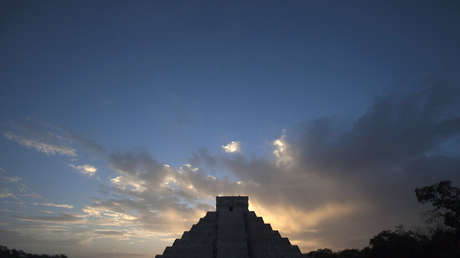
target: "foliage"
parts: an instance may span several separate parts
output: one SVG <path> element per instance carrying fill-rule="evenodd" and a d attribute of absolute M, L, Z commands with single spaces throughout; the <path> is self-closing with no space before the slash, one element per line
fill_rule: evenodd
<path fill-rule="evenodd" d="M 381 232 L 370 240 L 370 253 L 373 257 L 377 258 L 396 257 L 401 257 L 414 258 L 423 257 L 423 245 L 427 239 L 427 237 L 423 235 L 415 233 L 411 231 L 405 231 L 403 227 L 399 226 L 394 231 L 386 230 Z"/>
<path fill-rule="evenodd" d="M 332 250 L 325 248 L 327 249 L 319 249 L 315 251 L 308 253 L 308 257 L 315 258 L 325 258 L 336 257 L 333 255 L 335 255 Z"/>
<path fill-rule="evenodd" d="M 457 234 L 460 233 L 460 189 L 456 187 L 452 186 L 450 181 L 442 181 L 438 183 L 430 186 L 426 186 L 422 188 L 417 188 L 415 191 L 418 201 L 422 203 L 430 203 L 435 208 L 431 211 L 431 215 L 429 219 L 430 222 L 435 221 L 438 219 L 442 219 L 445 226 L 446 226 L 455 230 Z"/>
<path fill-rule="evenodd" d="M 67 258 L 67 256 L 62 254 L 60 255 L 40 255 L 30 254 L 25 252 L 21 250 L 11 249 L 11 250 L 4 246 L 0 246 L 0 258 Z"/>

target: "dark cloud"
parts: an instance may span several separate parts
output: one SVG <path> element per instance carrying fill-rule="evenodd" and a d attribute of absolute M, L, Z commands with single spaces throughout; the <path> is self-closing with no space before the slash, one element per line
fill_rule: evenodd
<path fill-rule="evenodd" d="M 402 96 L 393 94 L 378 99 L 366 113 L 358 119 L 351 130 L 340 131 L 330 126 L 331 122 L 325 119 L 314 121 L 305 126 L 302 138 L 296 146 L 304 166 L 314 170 L 327 168 L 329 172 L 341 173 L 345 169 L 349 170 L 347 175 L 357 173 L 369 173 L 374 168 L 389 170 L 407 161 L 420 157 L 433 150 L 443 142 L 460 132 L 459 116 L 453 110 L 460 110 L 457 100 L 460 95 L 459 88 L 448 85 L 438 85 L 414 92 Z"/>
<path fill-rule="evenodd" d="M 365 190 L 369 198 L 374 198 L 380 206 L 384 202 L 389 204 L 396 203 L 398 199 L 403 199 L 413 203 L 414 198 L 409 198 L 416 186 L 428 184 L 444 179 L 459 180 L 459 175 L 453 171 L 459 164 L 458 157 L 449 157 L 443 156 L 438 152 L 444 142 L 449 141 L 460 133 L 459 114 L 454 111 L 460 109 L 459 104 L 456 100 L 460 98 L 460 89 L 451 85 L 438 85 L 402 95 L 391 95 L 379 98 L 363 116 L 359 118 L 350 130 L 340 130 L 332 127 L 327 120 L 317 120 L 306 125 L 301 140 L 293 143 L 299 164 L 305 173 L 313 173 L 350 183 L 353 187 Z"/>
<path fill-rule="evenodd" d="M 145 152 L 127 152 L 123 153 L 114 153 L 109 157 L 112 168 L 124 174 L 134 176 L 140 179 L 151 181 L 154 183 L 158 183 L 163 173 L 162 166 L 147 153 Z"/>
<path fill-rule="evenodd" d="M 204 166 L 211 167 L 211 168 L 216 166 L 217 165 L 217 161 L 215 157 L 209 154 L 207 149 L 203 148 L 202 148 L 197 152 L 192 154 L 192 156 L 189 160 L 190 164 L 195 167 L 199 167 Z"/>

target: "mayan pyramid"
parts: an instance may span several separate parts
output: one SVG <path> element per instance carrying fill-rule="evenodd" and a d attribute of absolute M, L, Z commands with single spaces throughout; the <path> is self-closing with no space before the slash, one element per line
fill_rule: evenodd
<path fill-rule="evenodd" d="M 257 216 L 254 212 L 248 210 L 248 196 L 226 196 L 222 197 L 216 197 L 216 212 L 209 212 L 194 225 L 190 230 L 183 233 L 182 238 L 176 239 L 171 247 L 166 247 L 162 255 L 156 255 L 155 258 L 267 258 L 281 258 L 302 257 L 301 253 L 299 249 L 296 245 L 291 245 L 288 238 L 283 238 L 278 231 L 272 229 L 270 224 L 265 224 L 262 218 Z"/>

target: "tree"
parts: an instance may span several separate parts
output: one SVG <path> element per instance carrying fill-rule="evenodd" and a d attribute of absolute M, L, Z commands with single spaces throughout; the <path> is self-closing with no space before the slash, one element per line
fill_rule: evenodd
<path fill-rule="evenodd" d="M 312 251 L 307 254 L 307 257 L 312 258 L 335 258 L 335 253 L 331 250 L 326 248 L 324 249 L 319 249 L 315 251 Z"/>
<path fill-rule="evenodd" d="M 405 231 L 402 226 L 398 226 L 395 231 L 387 230 L 381 232 L 370 240 L 370 246 L 372 257 L 379 258 L 386 258 L 390 257 L 397 258 L 411 258 L 411 257 L 415 258 L 422 257 L 421 253 L 421 245 L 424 240 L 424 236 L 418 234 L 411 231 Z"/>
<path fill-rule="evenodd" d="M 450 181 L 442 181 L 438 183 L 430 186 L 426 186 L 422 188 L 417 188 L 415 191 L 418 201 L 422 203 L 430 203 L 435 208 L 430 211 L 431 215 L 429 219 L 430 222 L 436 221 L 437 219 L 441 219 L 443 221 L 444 225 L 454 230 L 458 236 L 460 232 L 460 189 L 456 187 L 452 186 Z"/>
<path fill-rule="evenodd" d="M 354 249 L 347 249 L 337 252 L 337 257 L 340 258 L 360 258 L 364 257 L 363 254 L 361 254 L 360 250 Z"/>
<path fill-rule="evenodd" d="M 20 250 L 13 249 L 11 250 L 4 246 L 1 246 L 0 244 L 0 258 L 67 258 L 67 256 L 62 254 L 60 255 L 51 255 L 53 256 L 47 255 L 38 255 L 26 253 L 24 251 Z"/>

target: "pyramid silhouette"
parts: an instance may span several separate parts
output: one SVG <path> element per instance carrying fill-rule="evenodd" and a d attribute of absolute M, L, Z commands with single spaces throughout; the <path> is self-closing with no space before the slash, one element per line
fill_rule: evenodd
<path fill-rule="evenodd" d="M 223 196 L 221 197 L 216 197 L 216 212 L 209 211 L 197 224 L 193 225 L 190 230 L 183 233 L 182 238 L 176 239 L 171 247 L 166 247 L 162 255 L 156 255 L 155 258 L 267 258 L 286 258 L 301 257 L 302 255 L 299 249 L 296 245 L 291 245 L 288 238 L 283 238 L 278 231 L 272 229 L 270 224 L 265 224 L 262 218 L 257 216 L 254 212 L 248 210 L 248 196 Z"/>

